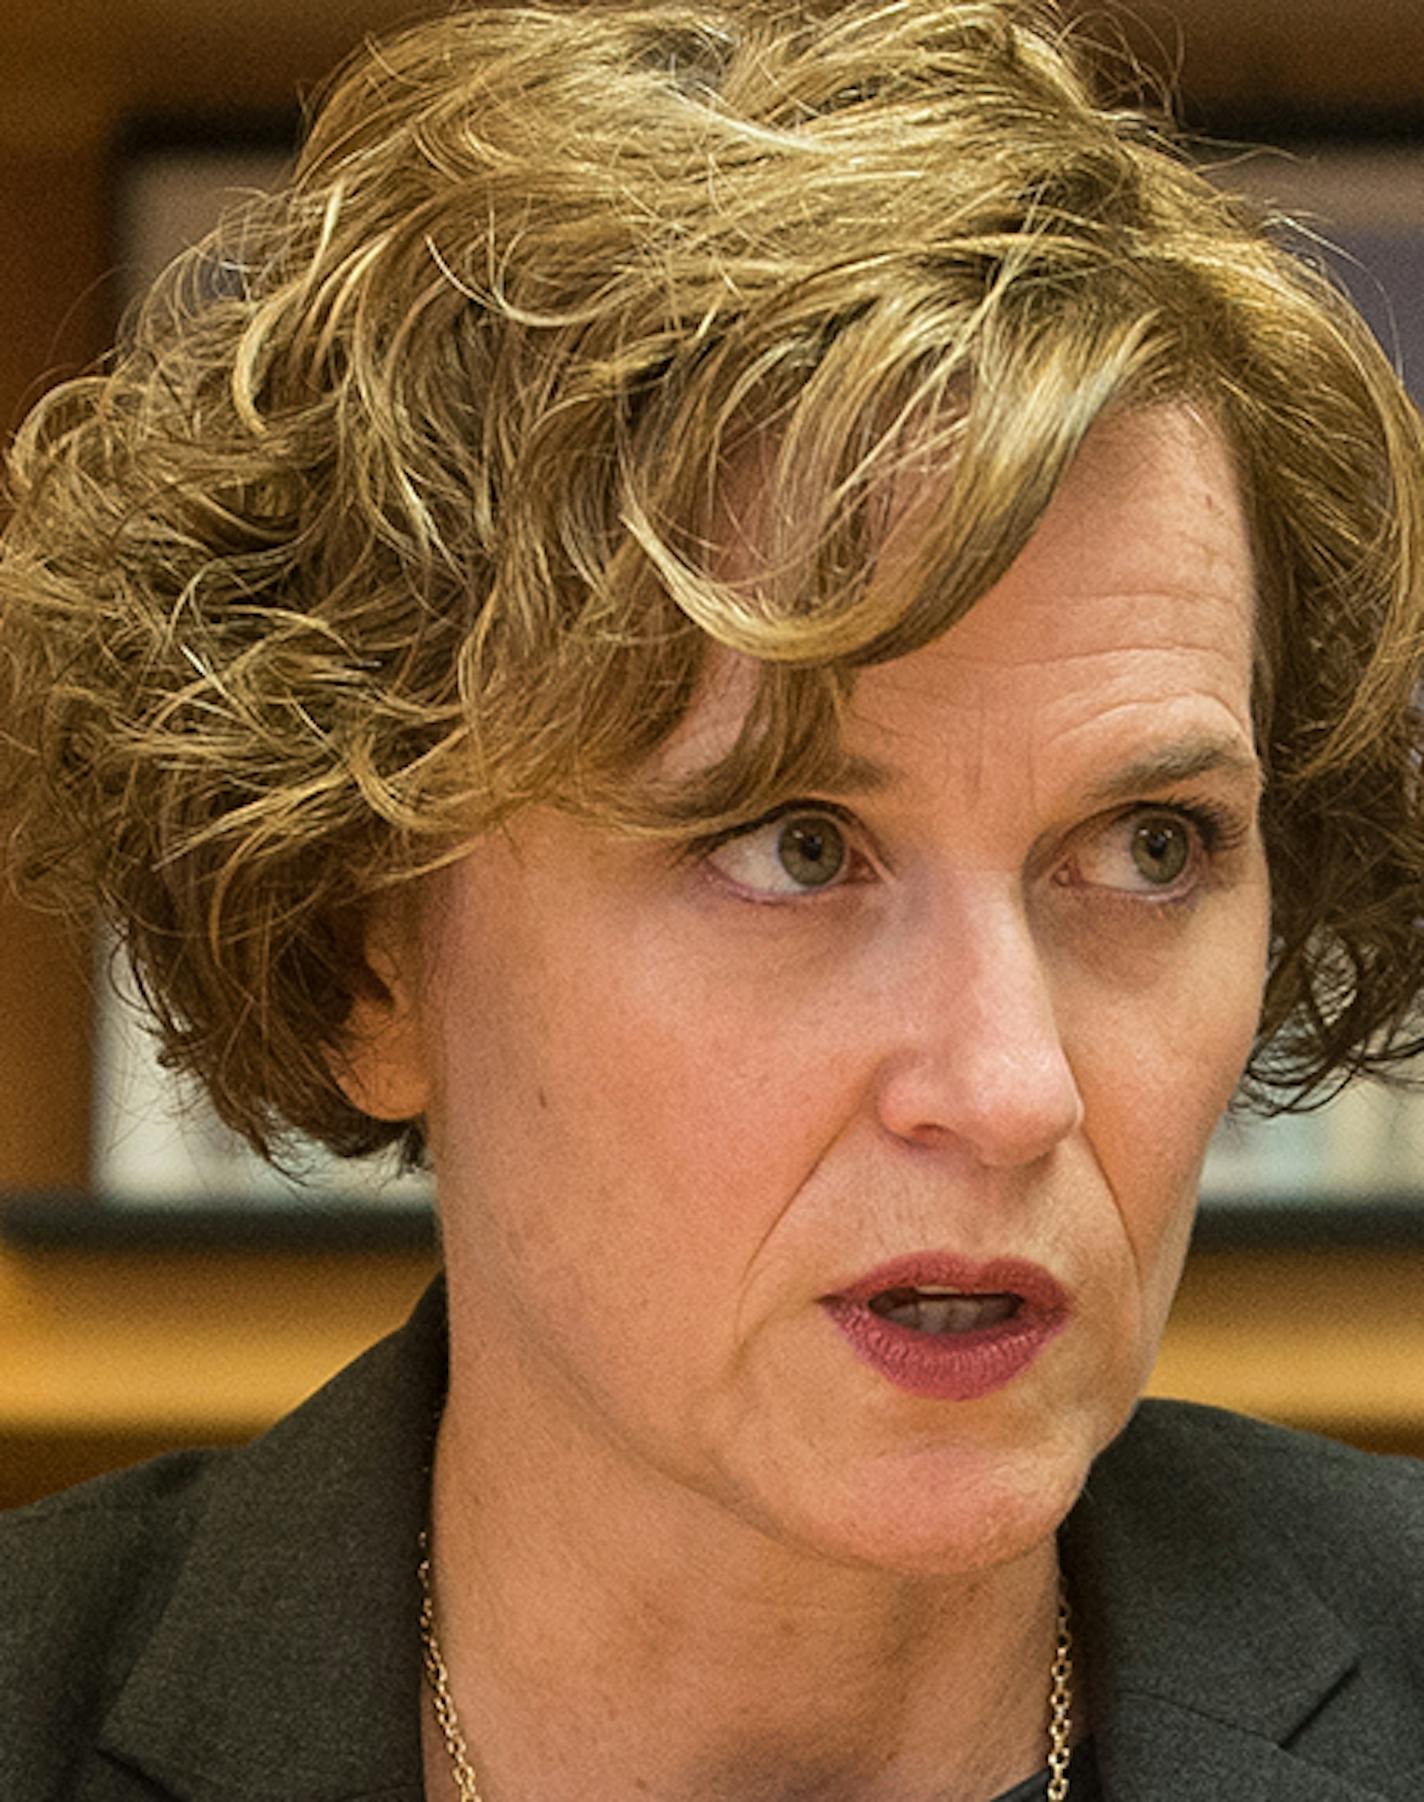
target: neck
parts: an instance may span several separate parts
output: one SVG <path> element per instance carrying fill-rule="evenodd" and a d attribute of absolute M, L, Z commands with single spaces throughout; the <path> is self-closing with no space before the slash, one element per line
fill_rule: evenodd
<path fill-rule="evenodd" d="M 646 1472 L 630 1474 L 623 1461 L 542 1442 L 538 1432 L 490 1433 L 487 1410 L 466 1408 L 455 1376 L 433 1472 L 434 1579 L 451 1690 L 489 1802 L 578 1802 L 640 1792 L 663 1802 L 889 1802 L 992 1798 L 1045 1762 L 1049 1671 L 1056 1639 L 1057 1565 L 1052 1542 L 987 1571 L 923 1575 L 830 1561 L 775 1539 L 711 1500 L 668 1483 L 657 1507 L 649 1507 Z M 432 1796 L 449 1796 L 448 1764 L 437 1736 Z"/>

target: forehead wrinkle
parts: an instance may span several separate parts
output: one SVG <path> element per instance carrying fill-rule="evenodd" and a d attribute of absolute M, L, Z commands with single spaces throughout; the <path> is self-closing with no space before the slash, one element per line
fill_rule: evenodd
<path fill-rule="evenodd" d="M 973 711 L 973 741 L 964 751 L 965 799 L 971 807 L 977 807 L 983 795 L 986 781 L 986 770 L 989 756 L 987 715 L 984 696 L 981 690 Z"/>
<path fill-rule="evenodd" d="M 1145 643 L 1045 657 L 1001 668 L 1000 696 L 1005 712 L 1015 708 L 1014 684 L 1046 668 L 1060 676 L 1053 701 L 1071 705 L 1084 690 L 1085 678 L 1096 701 L 1090 716 L 1075 723 L 1075 733 L 1106 723 L 1123 710 L 1131 712 L 1146 704 L 1156 709 L 1193 703 L 1224 712 L 1238 730 L 1219 734 L 1226 743 L 1240 735 L 1250 745 L 1251 668 L 1249 642 L 1244 638 L 1238 646 L 1223 644 L 1220 639 L 1207 643 Z M 1113 660 L 1105 676 L 1098 671 L 1104 656 Z M 1146 679 L 1140 672 L 1143 661 L 1149 666 Z M 1200 735 L 1213 736 L 1204 726 Z"/>
<path fill-rule="evenodd" d="M 920 761 L 916 747 L 927 740 L 943 773 L 952 768 L 956 791 L 977 798 L 985 784 L 992 756 L 990 737 L 995 705 L 993 677 L 1002 673 L 990 662 L 963 658 L 947 644 L 948 632 L 907 658 L 859 673 L 889 682 L 888 692 L 877 696 L 872 707 L 861 708 L 859 690 L 848 712 L 847 725 L 853 737 L 857 732 L 884 747 L 878 758 L 864 759 L 878 774 L 877 788 L 912 774 Z M 905 720 L 921 707 L 935 715 L 931 728 Z M 937 674 L 921 660 L 933 654 L 943 669 Z M 953 677 L 952 687 L 966 691 L 945 693 L 944 667 Z M 895 753 L 901 744 L 907 749 L 898 762 Z"/>
<path fill-rule="evenodd" d="M 1177 630 L 1170 645 L 1149 637 L 1114 636 L 1105 629 L 1102 642 L 1077 649 L 1009 657 L 978 654 L 964 648 L 962 639 L 955 649 L 955 658 L 964 670 L 989 673 L 1003 678 L 1021 674 L 1031 674 L 1043 668 L 1068 669 L 1076 665 L 1097 663 L 1105 656 L 1150 656 L 1156 658 L 1206 655 L 1217 661 L 1235 665 L 1235 647 L 1223 642 L 1224 632 L 1211 630 L 1204 619 L 1200 638 Z M 1236 609 L 1222 604 L 1211 607 L 1219 627 L 1222 611 L 1235 618 Z M 1238 633 L 1242 646 L 1250 644 L 1249 624 Z"/>

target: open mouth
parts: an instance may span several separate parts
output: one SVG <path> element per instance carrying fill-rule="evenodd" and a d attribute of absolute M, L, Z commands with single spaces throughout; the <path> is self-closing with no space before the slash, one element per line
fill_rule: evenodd
<path fill-rule="evenodd" d="M 972 1401 L 1014 1382 L 1069 1322 L 1073 1304 L 1069 1291 L 1049 1270 L 1035 1261 L 1012 1256 L 983 1259 L 927 1249 L 894 1259 L 820 1298 L 823 1310 L 857 1358 L 895 1387 L 921 1399 Z"/>
<path fill-rule="evenodd" d="M 1018 1321 L 1064 1315 L 1070 1302 L 1067 1292 L 1052 1274 L 1034 1261 L 1011 1256 L 982 1260 L 928 1250 L 895 1259 L 822 1298 L 829 1304 L 858 1308 L 891 1325 L 932 1336 L 969 1334 Z"/>
<path fill-rule="evenodd" d="M 888 1287 L 867 1298 L 866 1306 L 880 1318 L 902 1328 L 929 1335 L 963 1335 L 992 1328 L 1016 1317 L 1022 1306 L 1022 1297 L 1012 1292 L 971 1293 L 929 1285 Z"/>

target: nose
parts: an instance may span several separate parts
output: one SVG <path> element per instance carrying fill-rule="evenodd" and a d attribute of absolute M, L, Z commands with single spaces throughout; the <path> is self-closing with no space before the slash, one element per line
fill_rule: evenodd
<path fill-rule="evenodd" d="M 1059 1030 L 1048 970 L 1017 890 L 1005 882 L 1003 892 L 980 895 L 905 928 L 914 947 L 899 946 L 898 971 L 886 1000 L 892 1016 L 877 1079 L 876 1104 L 882 1126 L 897 1138 L 919 1146 L 961 1145 L 985 1166 L 1022 1166 L 1044 1157 L 1082 1123 L 1083 1100 Z"/>

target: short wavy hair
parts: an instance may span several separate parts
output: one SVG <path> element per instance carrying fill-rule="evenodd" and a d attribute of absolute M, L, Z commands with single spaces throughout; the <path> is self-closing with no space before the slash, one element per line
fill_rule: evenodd
<path fill-rule="evenodd" d="M 1099 92 L 1093 63 L 1049 7 L 1006 0 L 857 0 L 836 4 L 654 3 L 461 10 L 367 50 L 327 91 L 289 190 L 230 219 L 159 284 L 103 372 L 59 388 L 20 429 L 10 466 L 14 508 L 0 565 L 0 636 L 15 870 L 30 887 L 98 897 L 119 925 L 172 1065 L 201 1079 L 224 1119 L 269 1153 L 294 1128 L 345 1154 L 421 1146 L 421 1123 L 371 1120 L 351 1105 L 331 1073 L 355 1001 L 372 983 L 362 943 L 372 907 L 529 803 L 554 803 L 630 831 L 671 832 L 730 821 L 827 771 L 856 669 L 921 647 L 965 613 L 1022 550 L 1086 433 L 1107 410 L 1185 401 L 1216 423 L 1232 449 L 1254 537 L 1261 597 L 1255 700 L 1274 902 L 1272 965 L 1246 1091 L 1262 1107 L 1295 1106 L 1415 1050 L 1421 969 L 1417 684 L 1424 445 L 1415 412 L 1367 330 L 1326 282 L 1280 246 L 1273 225 L 1199 176 L 1156 114 Z M 652 790 L 638 773 L 684 715 L 714 646 L 756 658 L 760 685 L 739 741 L 717 766 L 677 789 Z M 929 448 L 953 463 L 917 580 L 891 596 L 868 584 L 898 471 Z M 738 588 L 719 573 L 726 472 L 754 445 L 774 447 L 761 577 Z"/>

